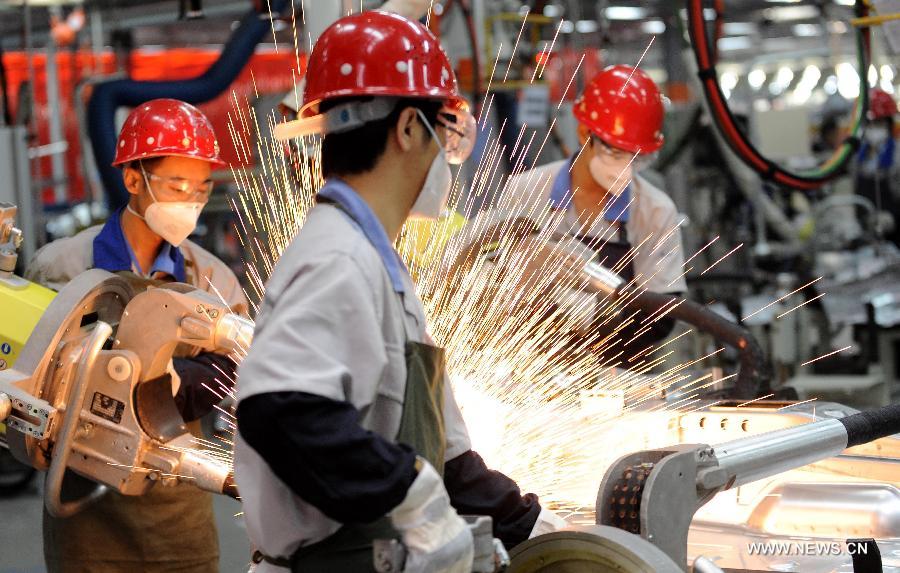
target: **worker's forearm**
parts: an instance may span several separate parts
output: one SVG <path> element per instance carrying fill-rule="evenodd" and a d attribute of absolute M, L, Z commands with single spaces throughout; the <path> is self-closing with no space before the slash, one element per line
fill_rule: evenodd
<path fill-rule="evenodd" d="M 450 496 L 453 507 L 462 515 L 489 515 L 493 518 L 494 535 L 502 541 L 508 549 L 528 539 L 541 510 L 537 495 L 531 493 L 522 495 L 518 486 L 512 479 L 501 473 L 489 469 L 481 457 L 475 452 L 470 450 L 447 462 L 444 469 L 444 482 Z"/>
<path fill-rule="evenodd" d="M 213 353 L 202 353 L 193 358 L 173 358 L 173 365 L 181 380 L 181 384 L 175 396 L 176 405 L 184 420 L 188 422 L 198 419 L 213 411 L 214 407 L 222 400 L 223 394 L 234 386 L 236 366 L 234 360 L 229 357 Z"/>
<path fill-rule="evenodd" d="M 416 476 L 414 451 L 406 445 L 393 443 L 374 433 L 364 430 L 359 423 L 360 413 L 352 404 L 301 392 L 275 392 L 251 396 L 239 402 L 236 414 L 238 430 L 242 438 L 266 461 L 273 472 L 296 494 L 331 518 L 342 523 L 367 523 L 385 515 L 402 502 Z"/>

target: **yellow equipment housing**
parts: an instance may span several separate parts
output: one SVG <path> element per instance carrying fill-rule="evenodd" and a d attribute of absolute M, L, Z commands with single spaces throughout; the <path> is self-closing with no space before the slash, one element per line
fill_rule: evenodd
<path fill-rule="evenodd" d="M 0 370 L 11 368 L 15 363 L 23 347 L 43 314 L 56 295 L 54 291 L 11 274 L 8 278 L 0 276 Z M 0 422 L 0 442 L 6 430 L 6 425 Z"/>
<path fill-rule="evenodd" d="M 13 275 L 9 278 L 0 278 L 0 347 L 0 370 L 4 370 L 13 366 L 22 348 L 41 317 L 55 296 L 55 292 L 42 286 Z"/>

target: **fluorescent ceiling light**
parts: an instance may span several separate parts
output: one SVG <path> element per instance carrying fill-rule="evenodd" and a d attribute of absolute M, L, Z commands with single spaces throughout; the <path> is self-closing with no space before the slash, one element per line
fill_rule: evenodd
<path fill-rule="evenodd" d="M 725 37 L 718 40 L 717 46 L 720 51 L 734 51 L 748 49 L 752 47 L 753 43 L 750 38 L 743 36 L 736 37 Z"/>
<path fill-rule="evenodd" d="M 661 20 L 656 19 L 646 20 L 647 21 L 642 22 L 641 27 L 642 32 L 647 34 L 656 35 L 664 33 L 666 29 L 665 23 Z"/>
<path fill-rule="evenodd" d="M 822 35 L 822 31 L 819 25 L 807 23 L 793 25 L 792 30 L 794 35 L 800 37 L 810 37 Z"/>
<path fill-rule="evenodd" d="M 597 22 L 593 20 L 580 20 L 575 23 L 575 28 L 577 32 L 584 34 L 596 32 L 598 28 Z"/>
<path fill-rule="evenodd" d="M 855 0 L 835 0 L 835 3 L 840 5 L 847 6 L 854 6 L 856 2 Z"/>
<path fill-rule="evenodd" d="M 754 90 L 758 90 L 765 82 L 766 78 L 766 74 L 764 70 L 758 68 L 751 71 L 748 75 L 748 83 Z"/>
<path fill-rule="evenodd" d="M 737 75 L 733 72 L 724 72 L 721 76 L 720 82 L 720 86 L 725 90 L 731 91 L 737 86 L 739 79 Z"/>
<path fill-rule="evenodd" d="M 605 9 L 604 13 L 607 19 L 612 20 L 643 20 L 646 16 L 646 9 L 638 7 L 614 6 L 610 6 Z"/>
<path fill-rule="evenodd" d="M 547 4 L 543 10 L 543 16 L 550 18 L 554 18 L 559 17 L 562 13 L 562 8 L 555 4 Z"/>
<path fill-rule="evenodd" d="M 563 20 L 560 25 L 560 32 L 566 34 L 572 33 L 574 31 L 575 27 L 574 23 L 570 20 Z"/>
<path fill-rule="evenodd" d="M 787 6 L 768 8 L 764 10 L 765 17 L 775 22 L 779 22 L 795 20 L 811 19 L 819 16 L 819 11 L 815 6 Z"/>
<path fill-rule="evenodd" d="M 756 24 L 749 22 L 728 22 L 723 24 L 723 31 L 724 35 L 729 36 L 751 35 L 755 33 L 757 29 Z"/>

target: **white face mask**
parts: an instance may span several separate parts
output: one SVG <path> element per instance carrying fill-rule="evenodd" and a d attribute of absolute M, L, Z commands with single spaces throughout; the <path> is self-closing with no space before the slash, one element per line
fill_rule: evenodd
<path fill-rule="evenodd" d="M 430 219 L 436 219 L 443 215 L 448 201 L 452 183 L 452 174 L 443 148 L 433 129 L 421 112 L 417 110 L 420 118 L 429 131 L 439 147 L 439 151 L 433 161 L 421 190 L 409 214 L 409 218 Z"/>
<path fill-rule="evenodd" d="M 631 181 L 633 173 L 630 157 L 628 161 L 620 162 L 612 162 L 609 160 L 604 160 L 594 154 L 589 163 L 589 169 L 592 176 L 596 183 L 607 190 L 615 196 L 621 195 L 624 190 Z"/>
<path fill-rule="evenodd" d="M 144 220 L 152 231 L 169 243 L 177 248 L 194 230 L 204 205 L 196 202 L 170 202 L 160 203 L 154 195 L 148 178 L 142 167 L 145 184 L 154 203 L 147 207 L 143 216 L 137 213 L 129 204 L 127 208 L 131 213 Z"/>
<path fill-rule="evenodd" d="M 872 146 L 879 147 L 889 139 L 889 131 L 887 128 L 880 126 L 868 127 L 865 132 L 864 136 L 866 141 Z"/>

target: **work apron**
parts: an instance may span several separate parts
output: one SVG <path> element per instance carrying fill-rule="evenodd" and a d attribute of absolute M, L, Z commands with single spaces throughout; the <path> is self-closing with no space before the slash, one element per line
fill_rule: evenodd
<path fill-rule="evenodd" d="M 413 341 L 404 317 L 406 381 L 401 419 L 395 442 L 407 444 L 421 457 L 425 459 L 443 476 L 446 441 L 443 412 L 445 349 Z M 258 551 L 254 553 L 253 562 L 258 563 L 264 560 L 280 567 L 289 567 L 292 573 L 374 572 L 373 540 L 400 538 L 399 534 L 393 527 L 388 516 L 384 516 L 369 524 L 346 524 L 333 534 L 319 542 L 298 548 L 290 559 L 265 556 Z M 405 312 L 399 295 L 397 299 L 398 312 Z M 337 203 L 332 203 L 352 220 L 352 216 Z"/>
<path fill-rule="evenodd" d="M 55 518 L 44 509 L 43 523 L 44 553 L 48 573 L 119 573 L 131 571 L 145 573 L 216 573 L 218 569 L 218 540 L 211 495 L 191 485 L 180 483 L 173 486 L 154 485 L 145 495 L 127 496 L 111 491 L 75 515 L 67 518 Z M 124 272 L 119 274 L 129 279 L 137 292 L 160 281 L 149 281 Z M 202 436 L 200 420 L 187 425 L 194 435 Z"/>

